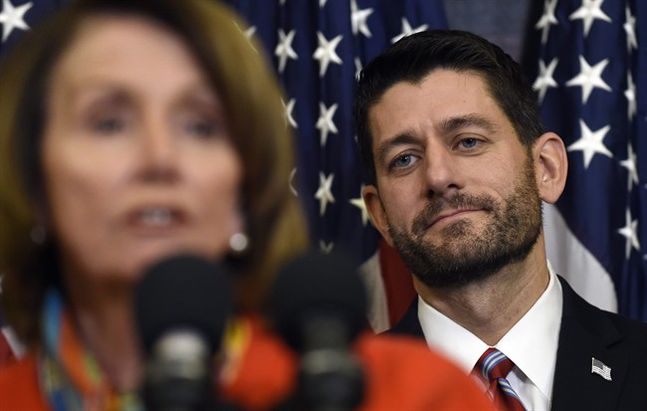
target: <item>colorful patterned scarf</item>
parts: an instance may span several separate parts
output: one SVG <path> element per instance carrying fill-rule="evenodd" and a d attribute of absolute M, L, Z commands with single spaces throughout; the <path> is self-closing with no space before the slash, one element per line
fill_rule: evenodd
<path fill-rule="evenodd" d="M 77 334 L 69 311 L 65 309 L 61 295 L 55 290 L 50 290 L 45 298 L 42 316 L 44 346 L 39 359 L 39 379 L 50 405 L 54 411 L 143 411 L 143 407 L 136 393 L 118 393 L 110 385 L 92 354 L 85 348 Z"/>

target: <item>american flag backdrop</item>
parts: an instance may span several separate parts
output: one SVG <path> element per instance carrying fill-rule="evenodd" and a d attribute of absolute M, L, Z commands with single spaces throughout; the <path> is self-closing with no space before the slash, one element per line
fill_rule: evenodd
<path fill-rule="evenodd" d="M 376 330 L 383 330 L 404 311 L 413 294 L 409 278 L 394 252 L 378 240 L 378 234 L 370 225 L 360 194 L 362 181 L 352 122 L 352 97 L 357 74 L 363 65 L 389 45 L 406 35 L 429 28 L 443 28 L 447 26 L 442 0 L 227 0 L 228 4 L 240 13 L 248 24 L 240 30 L 262 43 L 284 87 L 286 122 L 293 128 L 298 147 L 298 161 L 290 183 L 304 205 L 313 242 L 325 252 L 342 247 L 364 262 L 364 272 L 369 288 L 371 322 Z M 41 18 L 69 2 L 65 0 L 1 0 L 0 23 L 2 27 L 0 55 L 13 45 L 19 37 Z M 17 346 L 7 326 L 0 335 L 0 364 L 3 352 L 16 351 Z M 7 341 L 12 342 L 12 350 L 7 350 Z"/>
<path fill-rule="evenodd" d="M 530 78 L 534 79 L 533 87 L 537 92 L 546 129 L 556 131 L 564 140 L 569 158 L 569 174 L 565 192 L 555 207 L 548 207 L 544 213 L 549 257 L 556 271 L 564 275 L 578 292 L 597 305 L 637 319 L 647 320 L 647 109 L 647 3 L 643 0 L 543 0 L 543 9 L 538 19 L 530 22 L 533 26 L 535 42 L 527 45 L 538 52 Z"/>
<path fill-rule="evenodd" d="M 565 141 L 569 156 L 569 177 L 565 194 L 556 206 L 545 208 L 545 224 L 549 257 L 555 269 L 589 300 L 603 307 L 647 321 L 647 230 L 644 224 L 647 213 L 647 112 L 647 2 L 643 0 L 536 0 L 544 4 L 541 16 L 529 22 L 537 40 L 526 44 L 538 53 L 529 73 L 540 100 L 546 128 L 557 132 Z M 366 277 L 372 302 L 370 317 L 375 330 L 383 329 L 398 317 L 414 294 L 401 264 L 379 240 L 376 232 L 371 228 L 360 199 L 361 177 L 351 120 L 352 95 L 357 69 L 402 35 L 427 28 L 447 27 L 442 0 L 227 0 L 249 23 L 240 30 L 263 43 L 285 89 L 286 122 L 294 129 L 300 158 L 291 183 L 307 211 L 312 239 L 323 250 L 345 247 L 366 263 Z M 61 7 L 68 0 L 0 0 L 0 56 L 42 17 Z M 3 326 L 0 336 L 0 364 L 7 354 L 19 349 L 9 329 Z"/>
<path fill-rule="evenodd" d="M 292 127 L 297 138 L 298 160 L 293 186 L 305 207 L 313 243 L 325 252 L 341 247 L 366 263 L 364 273 L 369 290 L 370 320 L 375 330 L 383 330 L 405 310 L 414 294 L 408 274 L 392 250 L 378 240 L 379 234 L 371 227 L 361 196 L 362 177 L 352 120 L 352 100 L 356 77 L 363 66 L 389 45 L 408 34 L 430 28 L 447 27 L 442 0 L 412 0 L 394 1 L 372 0 L 229 0 L 230 4 L 247 20 L 249 27 L 243 29 L 247 35 L 256 37 L 263 43 L 275 66 L 285 91 L 286 120 Z"/>

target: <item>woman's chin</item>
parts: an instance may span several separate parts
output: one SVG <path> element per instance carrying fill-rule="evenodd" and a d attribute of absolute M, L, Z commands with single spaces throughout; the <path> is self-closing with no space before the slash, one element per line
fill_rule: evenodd
<path fill-rule="evenodd" d="M 167 258 L 179 255 L 193 255 L 216 261 L 227 252 L 227 244 L 211 244 L 206 241 L 198 242 L 170 241 L 156 241 L 111 248 L 105 252 L 86 253 L 82 256 L 68 256 L 63 262 L 63 270 L 67 275 L 66 282 L 70 285 L 77 284 L 82 287 L 91 287 L 95 286 L 102 287 L 129 287 L 134 285 L 147 271 L 153 265 Z"/>
<path fill-rule="evenodd" d="M 211 260 L 218 260 L 224 253 L 224 249 L 217 250 L 187 245 L 168 245 L 151 248 L 143 252 L 136 256 L 133 256 L 132 263 L 129 270 L 130 274 L 125 275 L 138 280 L 153 265 L 165 259 L 180 255 L 193 255 Z"/>

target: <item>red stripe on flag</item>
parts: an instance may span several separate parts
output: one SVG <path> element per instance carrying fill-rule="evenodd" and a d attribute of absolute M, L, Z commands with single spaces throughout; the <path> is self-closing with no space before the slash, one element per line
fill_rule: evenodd
<path fill-rule="evenodd" d="M 5 333 L 0 332 L 0 366 L 7 364 L 15 360 L 16 358 L 4 334 Z"/>
<path fill-rule="evenodd" d="M 395 249 L 391 247 L 382 239 L 379 240 L 379 251 L 381 272 L 388 303 L 389 321 L 392 326 L 396 324 L 403 316 L 416 294 L 409 271 Z"/>

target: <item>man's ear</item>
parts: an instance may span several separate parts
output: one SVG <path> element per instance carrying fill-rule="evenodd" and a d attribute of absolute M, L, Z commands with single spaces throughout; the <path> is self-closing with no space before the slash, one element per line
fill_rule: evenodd
<path fill-rule="evenodd" d="M 534 144 L 532 149 L 532 153 L 535 165 L 535 174 L 540 198 L 544 201 L 551 204 L 557 201 L 564 189 L 566 181 L 568 169 L 568 162 L 566 149 L 562 140 L 556 133 L 548 132 L 541 135 Z"/>
<path fill-rule="evenodd" d="M 362 196 L 373 226 L 378 230 L 389 245 L 393 247 L 393 242 L 388 229 L 388 224 L 386 214 L 378 193 L 377 187 L 373 185 L 365 185 L 362 190 Z"/>

